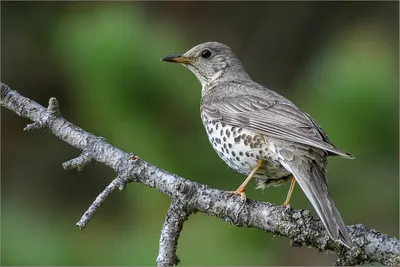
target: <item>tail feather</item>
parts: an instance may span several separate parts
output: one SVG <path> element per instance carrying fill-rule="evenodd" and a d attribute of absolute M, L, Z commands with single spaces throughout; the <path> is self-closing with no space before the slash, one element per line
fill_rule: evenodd
<path fill-rule="evenodd" d="M 328 191 L 325 179 L 325 174 L 320 165 L 313 160 L 309 159 L 305 160 L 295 156 L 291 161 L 281 160 L 281 164 L 290 172 L 293 174 L 296 180 L 310 201 L 320 218 L 328 232 L 329 235 L 333 240 L 338 241 L 347 247 L 352 247 L 352 242 L 348 232 L 347 228 L 342 219 L 339 212 L 329 194 Z"/>

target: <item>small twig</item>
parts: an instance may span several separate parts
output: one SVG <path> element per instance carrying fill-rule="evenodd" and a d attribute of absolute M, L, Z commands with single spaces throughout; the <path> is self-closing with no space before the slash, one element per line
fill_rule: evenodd
<path fill-rule="evenodd" d="M 76 224 L 80 229 L 83 229 L 87 224 L 94 214 L 105 200 L 106 200 L 110 193 L 111 193 L 117 188 L 121 190 L 125 187 L 125 182 L 119 177 L 117 177 L 99 194 L 95 200 L 90 206 L 86 212 L 85 212 L 81 218 Z"/>
<path fill-rule="evenodd" d="M 45 128 L 45 123 L 42 122 L 42 121 L 38 121 L 27 125 L 23 130 L 24 131 L 30 132 L 31 131 L 39 130 Z"/>
<path fill-rule="evenodd" d="M 62 165 L 65 170 L 70 170 L 75 168 L 79 171 L 80 171 L 93 160 L 89 153 L 86 152 L 82 152 L 81 155 L 75 158 L 63 163 Z"/>
<path fill-rule="evenodd" d="M 49 123 L 57 117 L 61 116 L 60 115 L 59 105 L 57 99 L 53 97 L 49 99 L 49 104 L 44 115 L 42 119 L 33 123 L 27 125 L 23 130 L 28 132 L 36 130 L 45 129 L 47 128 Z"/>
<path fill-rule="evenodd" d="M 170 266 L 177 265 L 180 261 L 176 253 L 178 240 L 183 226 L 184 221 L 186 221 L 189 215 L 189 212 L 185 210 L 184 206 L 180 203 L 175 202 L 173 201 L 170 206 L 167 213 L 161 232 L 159 243 L 159 251 L 157 259 L 157 266 Z"/>

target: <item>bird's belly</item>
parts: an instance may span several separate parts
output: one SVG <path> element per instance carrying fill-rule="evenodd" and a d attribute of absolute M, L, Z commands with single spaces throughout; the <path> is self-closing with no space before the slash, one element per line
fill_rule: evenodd
<path fill-rule="evenodd" d="M 267 137 L 242 128 L 232 126 L 216 121 L 205 121 L 203 120 L 210 142 L 217 153 L 224 162 L 231 168 L 242 174 L 247 175 L 255 168 L 260 160 L 264 160 L 263 166 L 258 170 L 254 176 L 258 181 L 258 185 L 262 182 L 265 183 L 270 179 L 279 179 L 287 177 L 290 173 L 278 162 L 278 157 L 270 148 L 271 146 L 270 141 Z M 278 183 L 272 183 L 275 185 Z"/>

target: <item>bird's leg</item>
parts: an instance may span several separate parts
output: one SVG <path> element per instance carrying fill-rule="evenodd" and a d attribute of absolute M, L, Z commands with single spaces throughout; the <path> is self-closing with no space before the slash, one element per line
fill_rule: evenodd
<path fill-rule="evenodd" d="M 260 160 L 257 165 L 251 172 L 245 180 L 239 187 L 235 192 L 235 194 L 240 195 L 242 200 L 244 200 L 246 199 L 245 188 L 246 187 L 248 183 L 259 168 L 263 165 L 264 161 L 265 160 Z"/>
<path fill-rule="evenodd" d="M 289 190 L 285 201 L 283 205 L 286 206 L 288 206 L 290 201 L 291 196 L 293 192 L 295 184 L 296 184 L 296 181 L 294 177 L 293 176 L 292 174 L 292 178 Z"/>

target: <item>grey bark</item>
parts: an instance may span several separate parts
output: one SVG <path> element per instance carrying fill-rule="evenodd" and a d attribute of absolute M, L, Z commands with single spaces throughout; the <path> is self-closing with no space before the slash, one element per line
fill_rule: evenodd
<path fill-rule="evenodd" d="M 161 232 L 159 243 L 159 251 L 157 259 L 157 266 L 168 266 L 177 265 L 180 261 L 176 254 L 178 239 L 183 226 L 183 222 L 187 219 L 190 214 L 186 209 L 184 204 L 176 201 L 173 201 L 167 213 Z"/>
<path fill-rule="evenodd" d="M 137 155 L 125 152 L 107 143 L 105 139 L 91 134 L 78 127 L 61 117 L 57 101 L 54 97 L 50 99 L 48 109 L 12 90 L 5 84 L 1 83 L 1 106 L 10 109 L 20 116 L 29 119 L 34 122 L 23 129 L 27 131 L 41 129 L 45 129 L 69 144 L 82 151 L 81 155 L 63 164 L 64 169 L 76 168 L 81 169 L 92 161 L 96 161 L 107 165 L 116 172 L 117 176 L 97 198 L 85 213 L 77 224 L 80 229 L 84 228 L 90 219 L 112 191 L 116 189 L 123 189 L 127 183 L 138 182 L 158 190 L 171 198 L 172 203 L 167 213 L 161 233 L 157 263 L 160 266 L 177 264 L 179 260 L 176 254 L 177 243 L 183 223 L 193 212 L 200 212 L 220 218 L 225 222 L 240 227 L 250 227 L 258 229 L 288 238 L 292 246 L 304 246 L 313 247 L 321 251 L 334 251 L 339 255 L 335 265 L 357 265 L 365 263 L 374 262 L 385 265 L 400 266 L 400 240 L 366 227 L 360 224 L 348 226 L 349 232 L 354 245 L 351 249 L 347 249 L 330 240 L 327 233 L 319 219 L 314 217 L 306 210 L 293 210 L 287 207 L 253 200 L 242 201 L 236 196 L 223 191 L 211 188 L 205 185 L 190 181 L 161 169 L 141 159 Z"/>

